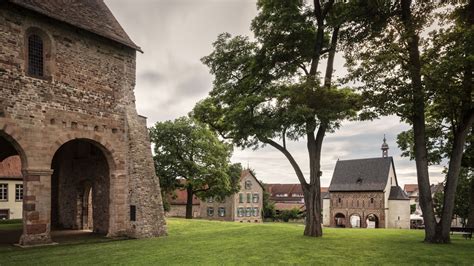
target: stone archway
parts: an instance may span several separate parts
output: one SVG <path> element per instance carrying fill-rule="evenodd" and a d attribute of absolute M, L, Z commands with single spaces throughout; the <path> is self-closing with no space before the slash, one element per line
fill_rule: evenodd
<path fill-rule="evenodd" d="M 356 213 L 354 214 L 352 214 L 349 219 L 349 223 L 351 228 L 360 228 L 362 220 L 360 215 Z"/>
<path fill-rule="evenodd" d="M 380 224 L 378 216 L 372 213 L 366 216 L 366 228 L 378 228 L 380 227 L 379 222 Z"/>
<path fill-rule="evenodd" d="M 94 141 L 86 139 L 76 139 L 64 143 L 56 152 L 53 158 L 51 166 L 53 170 L 51 185 L 51 223 L 53 229 L 72 229 L 76 230 L 91 229 L 94 233 L 107 234 L 109 231 L 110 216 L 110 186 L 112 169 L 109 158 L 111 158 L 106 149 L 98 143 Z"/>
<path fill-rule="evenodd" d="M 335 222 L 335 226 L 338 227 L 346 227 L 346 218 L 344 214 L 340 213 L 336 213 L 334 217 Z"/>
<path fill-rule="evenodd" d="M 26 161 L 26 157 L 24 151 L 14 137 L 1 130 L 0 131 L 0 201 L 2 201 L 0 208 L 0 220 L 7 219 L 20 219 L 25 220 L 23 213 L 23 207 L 24 183 L 22 169 Z M 22 230 L 3 231 L 0 237 L 0 244 L 9 244 L 18 243 L 22 234 Z M 23 221 L 23 230 L 25 230 L 26 223 Z"/>

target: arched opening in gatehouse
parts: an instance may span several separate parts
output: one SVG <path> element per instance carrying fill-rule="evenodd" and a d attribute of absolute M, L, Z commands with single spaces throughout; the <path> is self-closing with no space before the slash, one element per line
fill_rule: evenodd
<path fill-rule="evenodd" d="M 346 227 L 346 222 L 345 215 L 341 213 L 337 213 L 335 216 L 335 223 L 336 227 Z"/>
<path fill-rule="evenodd" d="M 379 228 L 379 218 L 374 214 L 368 214 L 366 220 L 367 228 Z"/>
<path fill-rule="evenodd" d="M 350 216 L 350 224 L 352 228 L 360 228 L 361 226 L 361 218 L 358 214 L 354 214 Z"/>
<path fill-rule="evenodd" d="M 25 159 L 23 151 L 17 142 L 10 136 L 4 132 L 0 130 L 0 221 L 10 220 L 4 229 L 0 224 L 0 244 L 11 244 L 18 243 L 22 233 L 23 213 L 23 176 L 21 170 Z M 13 220 L 17 220 L 19 222 L 14 222 Z"/>
<path fill-rule="evenodd" d="M 109 214 L 110 172 L 110 167 L 107 158 L 108 153 L 101 145 L 93 141 L 84 139 L 77 139 L 64 144 L 58 149 L 53 158 L 52 165 L 53 172 L 52 176 L 51 201 L 51 225 L 53 229 L 91 230 L 95 233 L 107 234 L 109 229 Z"/>

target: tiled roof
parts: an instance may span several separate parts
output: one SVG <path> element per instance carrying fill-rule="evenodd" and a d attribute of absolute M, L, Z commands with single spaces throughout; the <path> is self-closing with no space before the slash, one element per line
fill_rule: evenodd
<path fill-rule="evenodd" d="M 382 157 L 380 158 L 361 159 L 351 160 L 343 160 L 337 161 L 329 189 L 330 192 L 337 191 L 383 191 L 388 181 L 390 167 L 393 162 L 392 157 Z"/>
<path fill-rule="evenodd" d="M 168 195 L 168 202 L 173 205 L 186 205 L 187 203 L 187 191 L 185 190 L 181 190 L 177 189 L 176 191 L 175 189 L 174 195 Z M 193 198 L 193 205 L 198 205 L 200 204 L 200 200 L 195 196 Z"/>
<path fill-rule="evenodd" d="M 418 184 L 405 184 L 404 187 L 404 191 L 408 193 L 411 193 L 418 190 Z"/>
<path fill-rule="evenodd" d="M 11 156 L 0 162 L 0 178 L 5 178 L 22 179 L 21 166 L 21 161 L 19 156 Z"/>
<path fill-rule="evenodd" d="M 112 13 L 105 4 L 103 0 L 8 0 L 9 2 L 27 9 L 73 26 L 93 33 L 122 44 L 133 49 L 142 51 L 129 37 L 120 25 Z"/>
<path fill-rule="evenodd" d="M 392 200 L 409 200 L 409 198 L 403 190 L 398 186 L 392 186 L 390 191 L 389 198 L 387 199 Z"/>
<path fill-rule="evenodd" d="M 305 205 L 303 203 L 297 204 L 299 203 L 275 203 L 275 209 L 280 211 L 284 210 L 288 210 L 297 209 L 303 210 L 305 209 Z"/>

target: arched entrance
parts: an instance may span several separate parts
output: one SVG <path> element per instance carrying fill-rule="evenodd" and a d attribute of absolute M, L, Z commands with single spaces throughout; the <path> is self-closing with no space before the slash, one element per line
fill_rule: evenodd
<path fill-rule="evenodd" d="M 336 227 L 346 227 L 346 222 L 345 215 L 341 213 L 337 213 L 334 218 Z"/>
<path fill-rule="evenodd" d="M 0 131 L 0 220 L 23 219 L 23 191 L 24 187 L 23 183 L 22 166 L 22 161 L 25 161 L 24 152 L 16 141 L 9 135 L 2 131 Z M 0 244 L 11 244 L 18 243 L 22 234 L 22 227 L 19 223 L 18 227 L 13 226 L 7 230 L 0 230 Z"/>
<path fill-rule="evenodd" d="M 350 224 L 352 228 L 360 228 L 361 226 L 361 219 L 360 215 L 356 214 L 352 214 L 350 217 Z"/>
<path fill-rule="evenodd" d="M 366 218 L 366 222 L 367 228 L 379 228 L 379 218 L 374 214 L 368 214 Z"/>
<path fill-rule="evenodd" d="M 105 150 L 101 145 L 91 140 L 81 139 L 76 139 L 63 144 L 54 155 L 51 168 L 54 170 L 52 177 L 51 200 L 51 224 L 53 229 L 62 229 L 91 230 L 96 233 L 107 234 L 109 229 L 109 204 L 110 182 L 110 169 Z"/>

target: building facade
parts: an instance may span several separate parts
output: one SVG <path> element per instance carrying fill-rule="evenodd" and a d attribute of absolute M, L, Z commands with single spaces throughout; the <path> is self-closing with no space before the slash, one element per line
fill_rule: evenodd
<path fill-rule="evenodd" d="M 398 185 L 393 158 L 388 156 L 387 152 L 388 148 L 384 138 L 383 153 L 383 157 L 377 158 L 338 161 L 336 165 L 329 189 L 330 194 L 323 199 L 323 222 L 326 226 L 339 227 L 378 228 L 391 228 L 410 229 L 410 202 L 408 197 L 402 189 Z"/>
<path fill-rule="evenodd" d="M 200 200 L 196 197 L 193 198 L 193 217 L 211 220 L 247 222 L 262 222 L 263 198 L 263 188 L 261 184 L 249 170 L 242 171 L 239 183 L 240 191 L 221 200 L 210 198 Z M 173 198 L 170 199 L 170 209 L 168 216 L 185 217 L 186 209 L 187 195 L 186 191 L 180 190 L 176 190 Z"/>
<path fill-rule="evenodd" d="M 89 228 L 109 236 L 150 237 L 166 234 L 166 230 L 159 183 L 155 173 L 145 119 L 137 114 L 134 97 L 136 52 L 141 49 L 133 43 L 106 6 L 102 0 L 74 1 L 44 0 L 9 0 L 0 2 L 0 131 L 0 162 L 15 155 L 20 157 L 23 180 L 23 233 L 19 244 L 26 245 L 47 244 L 52 242 L 50 231 L 55 228 L 82 229 Z"/>
<path fill-rule="evenodd" d="M 0 163 L 0 220 L 17 219 L 22 219 L 23 190 L 23 179 L 21 173 L 20 165 L 21 165 L 19 156 L 12 156 Z"/>
<path fill-rule="evenodd" d="M 263 194 L 263 188 L 261 184 L 249 170 L 245 170 L 241 172 L 240 183 L 240 190 L 239 192 L 227 197 L 221 201 L 211 198 L 201 201 L 200 212 L 201 210 L 201 217 L 206 219 L 215 220 L 245 222 L 262 222 Z"/>

